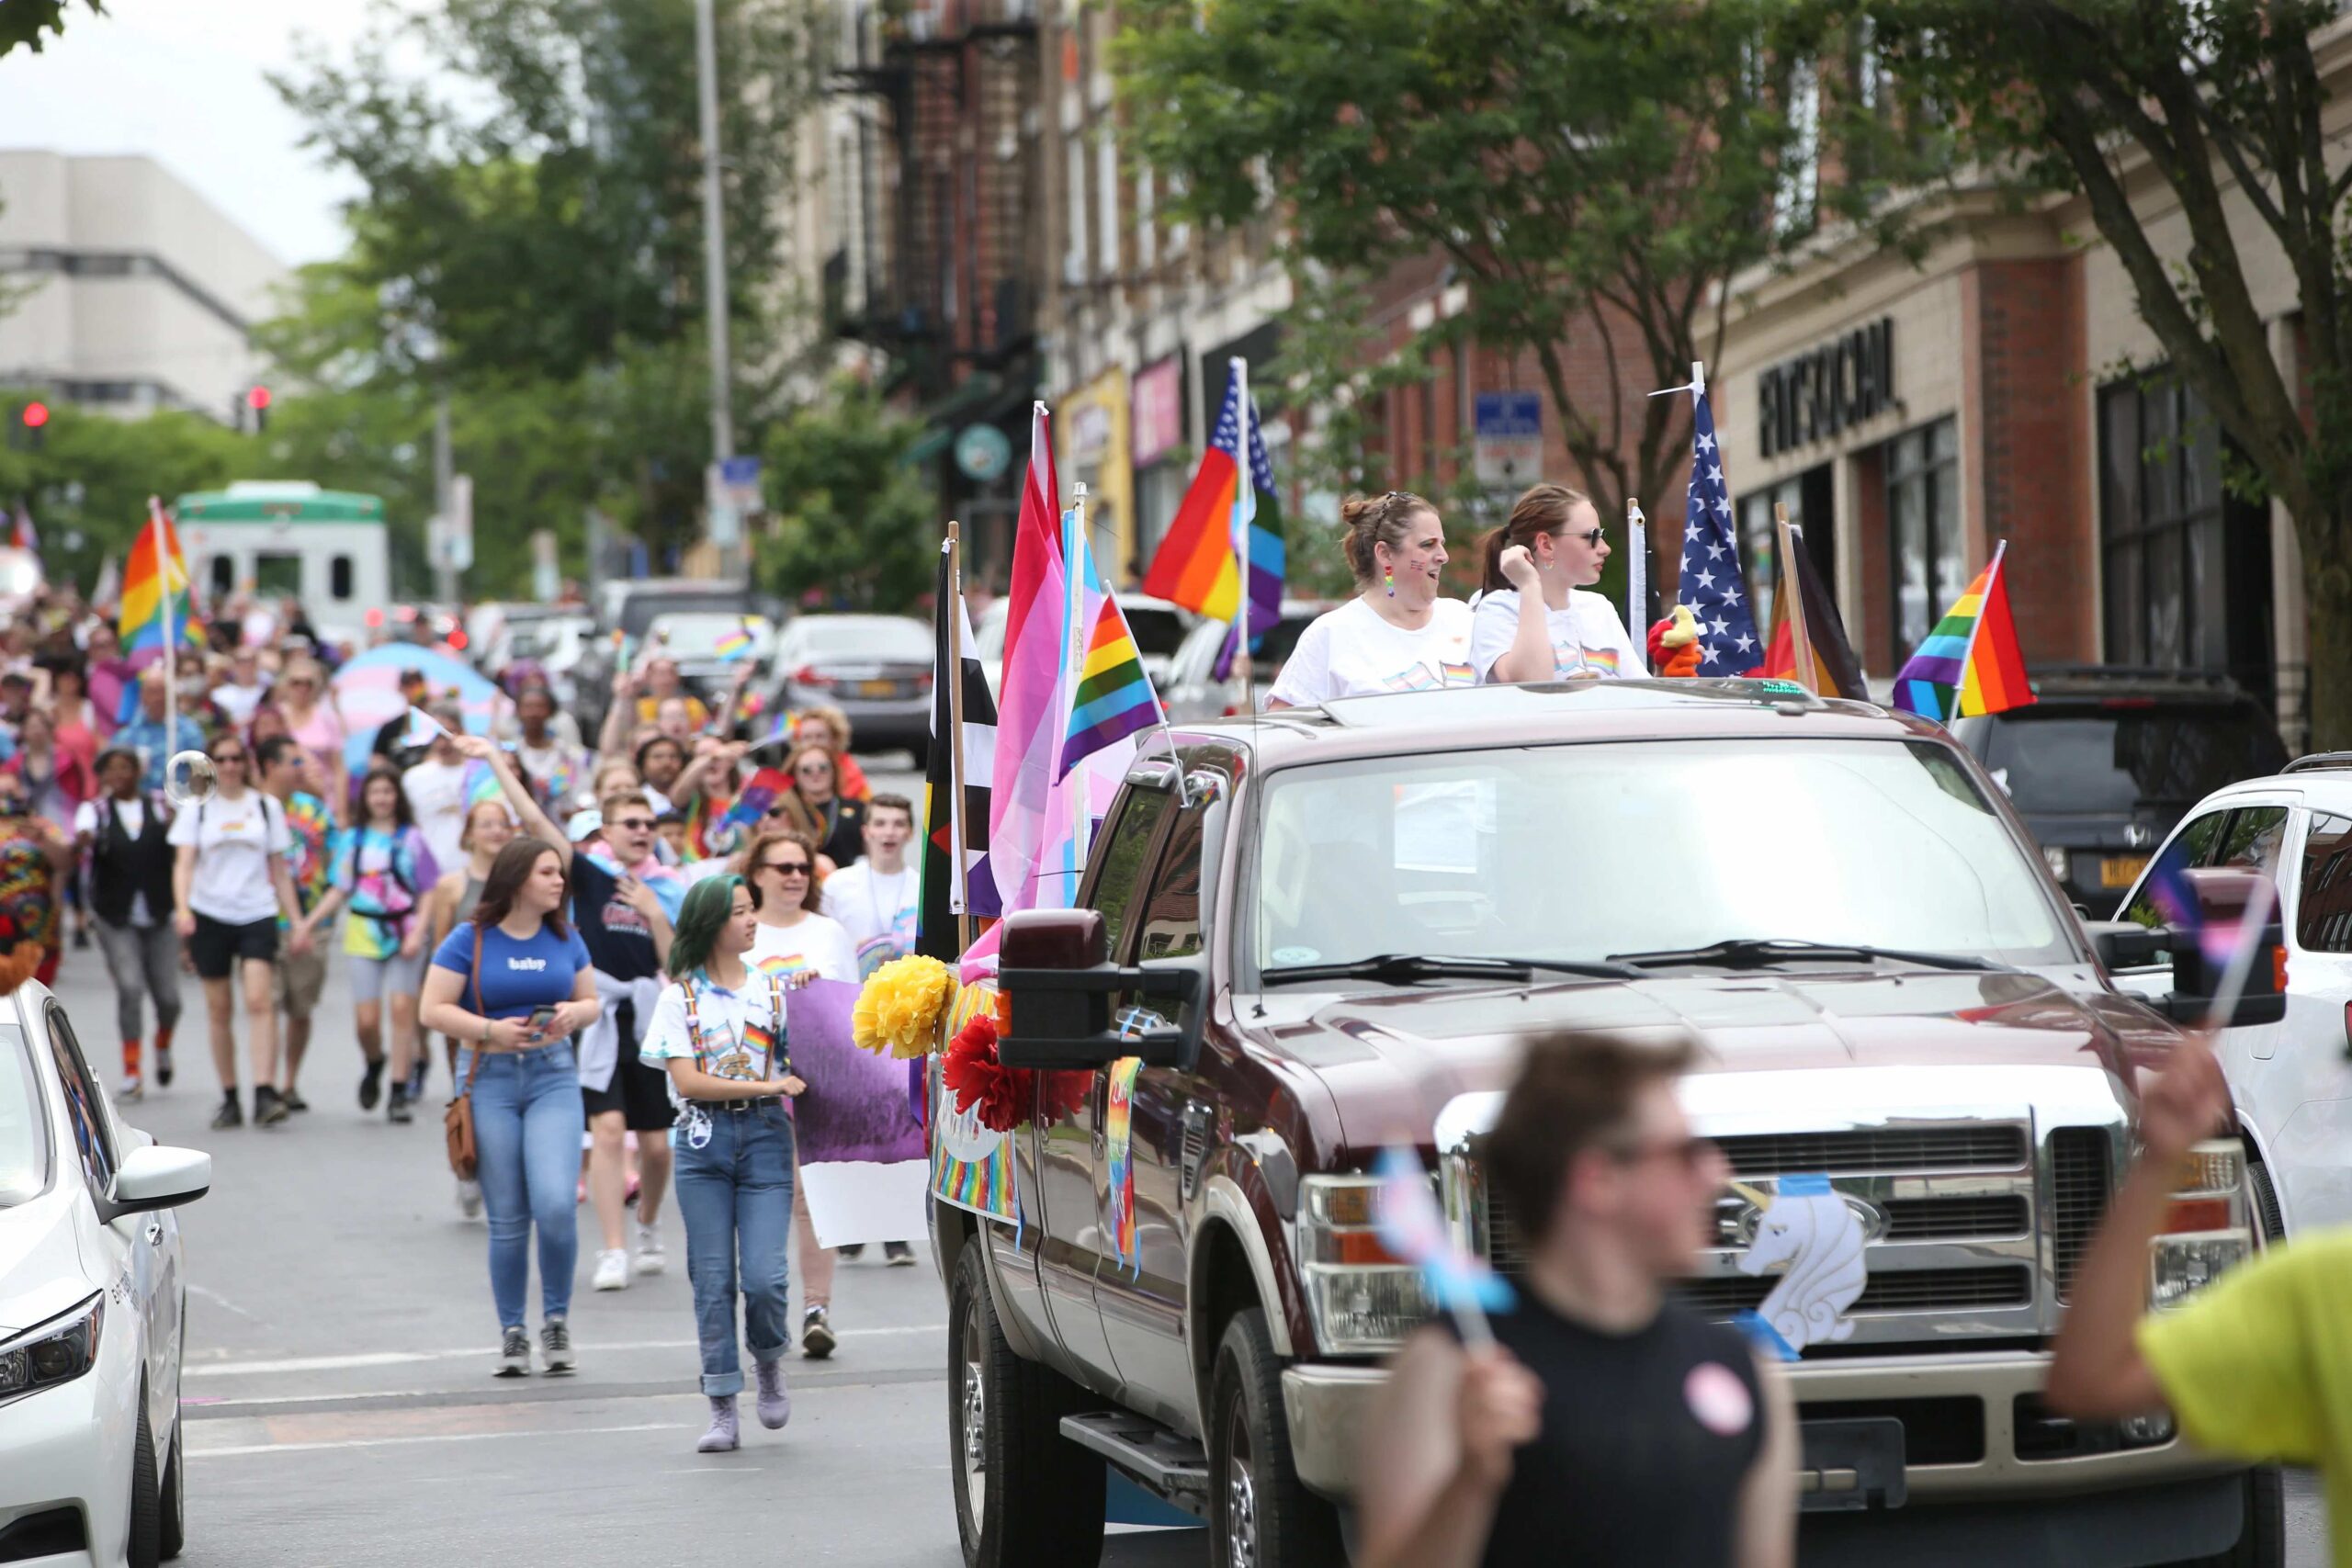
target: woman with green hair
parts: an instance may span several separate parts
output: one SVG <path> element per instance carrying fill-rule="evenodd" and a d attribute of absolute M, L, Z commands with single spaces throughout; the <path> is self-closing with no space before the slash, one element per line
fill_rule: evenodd
<path fill-rule="evenodd" d="M 782 1360 L 789 1347 L 788 1287 L 794 1170 L 794 1131 L 784 1102 L 808 1087 L 791 1072 L 786 1044 L 786 985 L 744 961 L 756 938 L 758 893 L 732 874 L 701 880 L 684 897 L 668 959 L 669 976 L 639 1049 L 643 1061 L 666 1069 L 681 1110 L 675 1130 L 675 1183 L 686 1230 L 701 1360 L 701 1388 L 710 1402 L 710 1426 L 696 1444 L 700 1453 L 732 1451 L 739 1444 L 737 1398 L 744 1383 L 737 1341 L 735 1297 L 742 1293 L 744 1330 L 758 1374 L 757 1415 L 764 1427 L 782 1428 L 791 1413 Z"/>

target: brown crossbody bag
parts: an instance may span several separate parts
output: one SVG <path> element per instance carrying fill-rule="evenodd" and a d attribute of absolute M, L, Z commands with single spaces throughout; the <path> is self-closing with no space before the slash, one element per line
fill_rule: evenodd
<path fill-rule="evenodd" d="M 485 1052 L 478 1042 L 473 1048 L 471 1064 L 463 1085 L 445 1111 L 445 1134 L 449 1166 L 459 1179 L 473 1180 L 479 1170 L 471 1094 Z M 471 971 L 478 1012 L 484 1017 L 481 978 L 483 935 L 480 923 L 476 921 Z"/>

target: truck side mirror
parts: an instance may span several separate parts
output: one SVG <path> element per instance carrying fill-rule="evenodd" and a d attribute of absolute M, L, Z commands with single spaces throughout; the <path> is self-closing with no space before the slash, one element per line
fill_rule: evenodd
<path fill-rule="evenodd" d="M 1107 962 L 1107 929 L 1099 910 L 1023 910 L 1006 918 L 999 957 L 999 987 L 1011 1002 L 1010 1028 L 999 1043 L 999 1059 L 1008 1067 L 1051 1070 L 1092 1069 L 1131 1055 L 1148 1064 L 1188 1068 L 1197 1053 L 1207 976 L 1205 952 L 1190 958 L 1145 966 L 1119 966 Z M 1121 992 L 1171 1001 L 1177 1022 L 1148 1006 L 1130 1007 L 1114 1028 L 1110 1003 Z"/>
<path fill-rule="evenodd" d="M 2174 988 L 2158 1009 L 2177 1021 L 2192 1024 L 2203 1023 L 2222 977 L 2222 964 L 2209 961 L 2191 934 L 2166 931 L 2164 934 L 2171 950 Z M 2286 998 L 2279 989 L 2283 967 L 2283 930 L 2275 924 L 2266 928 L 2245 987 L 2224 1026 L 2244 1026 L 2279 1022 L 2284 1017 Z"/>
<path fill-rule="evenodd" d="M 2152 928 L 2131 921 L 2085 921 L 2085 927 L 2100 964 L 2110 972 L 2151 966 L 2165 961 L 2169 952 L 2169 931 L 2164 928 Z"/>

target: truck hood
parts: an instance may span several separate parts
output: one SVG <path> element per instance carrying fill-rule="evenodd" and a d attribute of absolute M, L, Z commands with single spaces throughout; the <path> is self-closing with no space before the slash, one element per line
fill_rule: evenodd
<path fill-rule="evenodd" d="M 1509 1088 L 1521 1042 L 1531 1033 L 1564 1028 L 1655 1038 L 1691 1035 L 1702 1044 L 1700 1073 L 1720 1075 L 1845 1067 L 2096 1067 L 2111 1076 L 2128 1098 L 2136 1066 L 2158 1063 L 2179 1036 L 2174 1027 L 2078 970 L 2064 973 L 2068 986 L 2035 972 L 1821 975 L 1738 973 L 1527 987 L 1389 990 L 1335 997 L 1266 998 L 1262 1039 L 1324 1078 L 1340 1112 L 1345 1141 L 1358 1149 L 1392 1142 L 1426 1145 L 1438 1111 L 1458 1095 Z"/>

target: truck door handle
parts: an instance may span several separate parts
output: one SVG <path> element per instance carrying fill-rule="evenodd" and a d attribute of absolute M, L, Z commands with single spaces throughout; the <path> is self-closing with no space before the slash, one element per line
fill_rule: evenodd
<path fill-rule="evenodd" d="M 160 1246 L 163 1238 L 163 1229 L 159 1218 L 150 1216 L 145 1228 L 145 1236 L 151 1246 Z"/>

